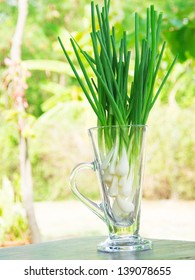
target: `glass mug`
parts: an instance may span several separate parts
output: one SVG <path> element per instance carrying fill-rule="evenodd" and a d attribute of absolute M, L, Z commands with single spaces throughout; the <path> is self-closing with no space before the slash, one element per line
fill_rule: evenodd
<path fill-rule="evenodd" d="M 140 215 L 141 204 L 144 163 L 145 145 L 147 126 L 143 125 L 133 125 L 129 126 L 115 126 L 95 127 L 89 129 L 89 134 L 92 144 L 95 157 L 94 161 L 90 163 L 81 163 L 76 166 L 71 173 L 70 182 L 72 192 L 92 211 L 102 220 L 106 223 L 109 233 L 109 237 L 97 247 L 99 251 L 108 252 L 148 250 L 152 248 L 152 242 L 148 240 L 144 239 L 139 236 Z M 77 187 L 76 180 L 76 174 L 86 168 L 96 172 L 99 183 L 101 195 L 101 202 L 99 205 L 82 194 Z"/>

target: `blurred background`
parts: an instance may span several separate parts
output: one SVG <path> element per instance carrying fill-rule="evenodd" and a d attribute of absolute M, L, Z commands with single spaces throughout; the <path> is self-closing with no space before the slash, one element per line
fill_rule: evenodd
<path fill-rule="evenodd" d="M 96 126 L 96 119 L 64 56 L 57 39 L 59 35 L 74 61 L 74 55 L 69 43 L 71 34 L 85 50 L 91 52 L 90 32 L 91 28 L 90 17 L 90 0 L 65 0 L 61 1 L 47 0 L 0 0 L 0 156 L 0 246 L 16 245 L 70 237 L 107 234 L 106 226 L 74 198 L 69 187 L 69 175 L 74 166 L 80 162 L 94 160 L 87 132 L 88 127 Z M 166 49 L 157 82 L 157 87 L 176 54 L 180 55 L 173 71 L 150 115 L 147 145 L 146 165 L 143 195 L 141 233 L 144 237 L 195 240 L 195 220 L 193 212 L 195 208 L 195 81 L 195 4 L 193 0 L 169 0 L 157 1 L 125 0 L 121 1 L 111 0 L 110 23 L 116 26 L 118 36 L 127 29 L 128 47 L 134 51 L 134 11 L 140 14 L 140 39 L 145 32 L 144 25 L 146 9 L 151 3 L 155 4 L 155 9 L 164 13 L 161 39 L 167 42 Z M 95 174 L 85 172 L 81 179 L 81 190 L 92 199 L 99 200 L 99 192 Z M 104 0 L 95 0 L 100 6 Z"/>

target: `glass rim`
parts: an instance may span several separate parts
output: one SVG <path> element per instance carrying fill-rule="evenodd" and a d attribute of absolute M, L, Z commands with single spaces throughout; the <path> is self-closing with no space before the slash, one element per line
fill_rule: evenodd
<path fill-rule="evenodd" d="M 136 125 L 113 125 L 99 126 L 95 126 L 88 129 L 88 130 L 90 133 L 95 130 L 107 128 L 112 128 L 110 127 L 115 128 L 124 128 L 137 127 L 144 128 L 148 128 L 148 125 L 144 124 L 146 125 L 138 124 L 139 125 L 134 124 Z"/>

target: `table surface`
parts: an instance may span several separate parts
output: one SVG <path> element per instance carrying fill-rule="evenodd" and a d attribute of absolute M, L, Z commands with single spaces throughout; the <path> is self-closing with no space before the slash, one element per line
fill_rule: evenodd
<path fill-rule="evenodd" d="M 105 240 L 105 237 L 84 237 L 86 238 L 68 239 L 60 240 L 22 246 L 6 248 L 0 248 L 0 259 L 3 260 L 156 260 L 176 260 L 195 259 L 195 242 L 189 241 L 161 240 L 153 240 L 153 249 L 144 251 L 135 252 L 105 253 L 97 251 L 97 244 Z"/>

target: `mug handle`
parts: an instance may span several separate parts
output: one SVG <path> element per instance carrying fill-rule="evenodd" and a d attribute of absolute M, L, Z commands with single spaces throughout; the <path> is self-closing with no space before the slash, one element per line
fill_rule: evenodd
<path fill-rule="evenodd" d="M 101 204 L 98 204 L 89 199 L 81 193 L 80 192 L 77 187 L 76 180 L 77 173 L 83 170 L 84 169 L 89 169 L 95 171 L 96 171 L 96 165 L 95 160 L 94 162 L 88 163 L 81 163 L 79 164 L 72 170 L 70 178 L 70 183 L 71 189 L 75 196 L 83 203 L 94 213 L 101 219 L 105 222 L 105 218 L 103 210 L 101 206 Z"/>

